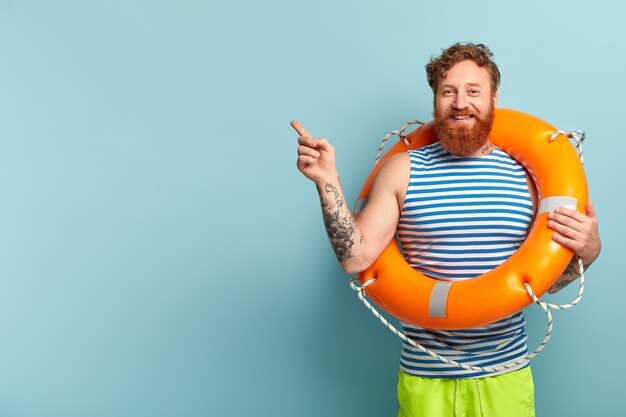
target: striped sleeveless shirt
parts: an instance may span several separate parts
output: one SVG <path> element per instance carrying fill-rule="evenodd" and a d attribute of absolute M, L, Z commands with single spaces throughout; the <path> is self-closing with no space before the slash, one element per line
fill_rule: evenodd
<path fill-rule="evenodd" d="M 533 208 L 523 167 L 499 148 L 484 157 L 472 158 L 458 157 L 446 151 L 437 143 L 409 152 L 411 163 L 410 180 L 397 230 L 408 263 L 423 274 L 438 279 L 454 281 L 473 278 L 491 270 L 509 258 L 524 241 L 533 215 Z M 461 363 L 479 366 L 495 366 L 508 361 L 522 359 L 527 353 L 527 340 L 523 313 L 519 312 L 497 322 L 477 328 L 456 331 L 428 330 L 406 323 L 402 323 L 405 333 L 420 344 Z M 506 371 L 491 373 L 471 371 L 446 364 L 425 354 L 403 341 L 400 368 L 405 372 L 416 376 L 439 378 L 469 378 L 491 376 L 523 368 L 528 365 L 528 361 Z"/>

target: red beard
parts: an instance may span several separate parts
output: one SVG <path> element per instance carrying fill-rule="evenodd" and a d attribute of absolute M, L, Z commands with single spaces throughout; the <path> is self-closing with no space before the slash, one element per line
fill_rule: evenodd
<path fill-rule="evenodd" d="M 488 142 L 488 136 L 492 128 L 495 111 L 495 107 L 492 100 L 492 105 L 487 114 L 481 115 L 469 110 L 461 111 L 449 110 L 443 115 L 435 108 L 435 130 L 443 148 L 447 151 L 458 156 L 467 156 L 476 152 L 485 146 Z M 473 127 L 454 126 L 449 119 L 455 115 L 468 115 L 474 117 L 475 121 Z"/>

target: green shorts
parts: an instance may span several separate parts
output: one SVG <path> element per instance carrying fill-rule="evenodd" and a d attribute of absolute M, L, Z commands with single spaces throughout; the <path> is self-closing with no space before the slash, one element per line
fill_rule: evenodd
<path fill-rule="evenodd" d="M 534 417 L 534 387 L 530 366 L 505 374 L 483 378 L 453 379 L 427 378 L 415 376 L 399 371 L 398 396 L 400 407 L 398 417 L 481 417 Z"/>

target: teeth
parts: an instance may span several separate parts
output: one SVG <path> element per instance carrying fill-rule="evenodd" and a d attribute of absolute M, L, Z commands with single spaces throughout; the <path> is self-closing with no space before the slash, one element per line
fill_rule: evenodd
<path fill-rule="evenodd" d="M 453 116 L 454 119 L 461 120 L 465 120 L 470 118 L 470 116 L 468 115 L 457 115 Z"/>

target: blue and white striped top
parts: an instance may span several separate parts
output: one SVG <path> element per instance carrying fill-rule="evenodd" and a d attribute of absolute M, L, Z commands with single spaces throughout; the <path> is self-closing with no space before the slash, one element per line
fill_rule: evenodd
<path fill-rule="evenodd" d="M 491 270 L 509 258 L 524 241 L 533 215 L 533 208 L 523 167 L 499 148 L 484 157 L 472 158 L 458 157 L 444 150 L 438 142 L 409 153 L 411 161 L 410 180 L 397 230 L 408 263 L 425 275 L 438 279 L 455 281 L 473 278 Z M 492 366 L 522 358 L 527 354 L 527 341 L 524 315 L 520 312 L 494 323 L 477 328 L 455 331 L 427 330 L 403 322 L 404 332 L 417 342 L 458 362 L 479 366 Z M 470 371 L 451 366 L 420 352 L 404 341 L 402 348 L 400 368 L 407 373 L 423 377 L 454 378 L 485 377 L 499 374 Z M 517 367 L 499 373 L 504 373 L 527 366 L 527 361 Z"/>

